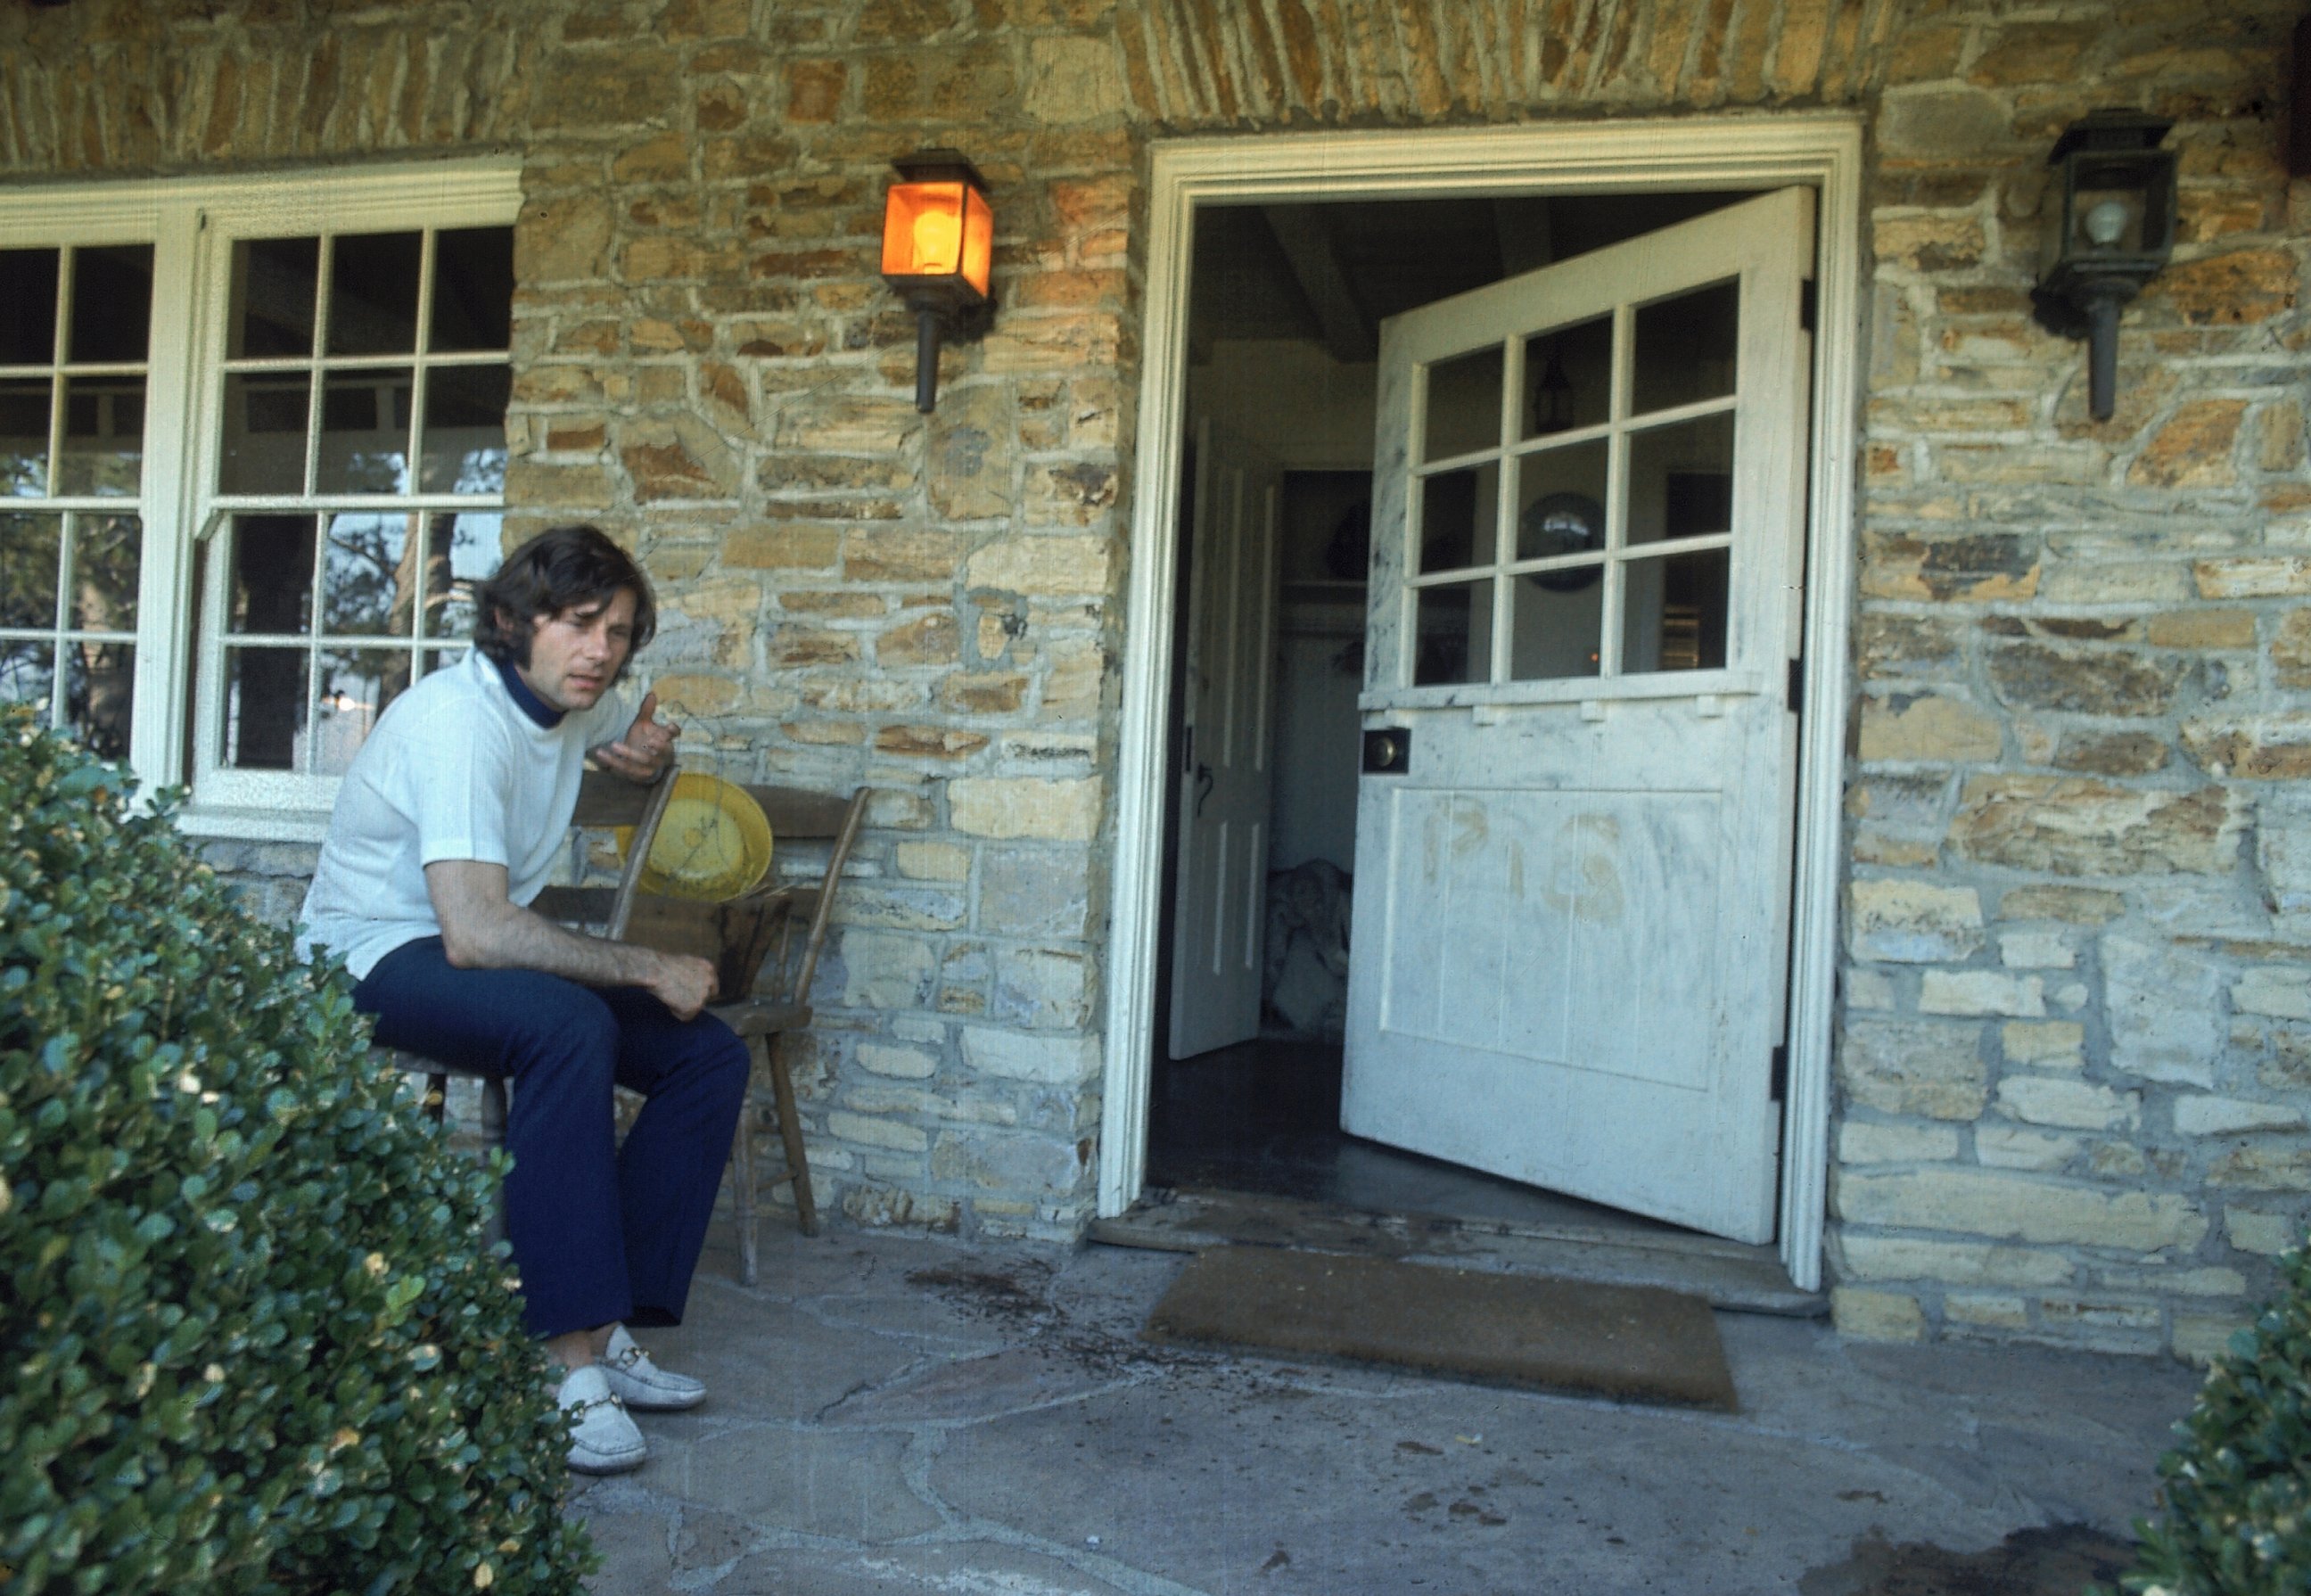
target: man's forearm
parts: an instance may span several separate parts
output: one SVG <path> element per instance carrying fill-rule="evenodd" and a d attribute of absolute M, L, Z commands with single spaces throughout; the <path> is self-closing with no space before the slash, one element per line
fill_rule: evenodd
<path fill-rule="evenodd" d="M 597 986 L 646 985 L 653 973 L 654 958 L 649 950 L 567 930 L 526 908 L 507 903 L 491 909 L 458 917 L 462 924 L 444 927 L 445 952 L 452 966 L 480 969 L 529 969 Z"/>

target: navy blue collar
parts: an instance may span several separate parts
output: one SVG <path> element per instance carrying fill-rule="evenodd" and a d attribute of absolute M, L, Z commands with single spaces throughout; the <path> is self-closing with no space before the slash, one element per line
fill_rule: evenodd
<path fill-rule="evenodd" d="M 549 729 L 559 726 L 566 712 L 551 709 L 522 679 L 516 666 L 507 660 L 493 659 L 514 702 L 528 719 L 542 728 Z"/>

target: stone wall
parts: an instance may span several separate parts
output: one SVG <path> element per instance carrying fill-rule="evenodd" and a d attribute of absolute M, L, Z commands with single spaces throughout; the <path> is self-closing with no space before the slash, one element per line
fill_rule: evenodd
<path fill-rule="evenodd" d="M 723 772 L 880 789 L 802 1081 L 824 1199 L 855 1219 L 1068 1235 L 1087 1217 L 1095 1161 L 1104 897 L 1138 329 L 1136 173 L 1148 138 L 1179 133 L 1853 106 L 1869 127 L 1869 378 L 1831 1264 L 1840 1325 L 1871 1336 L 1975 1335 L 2200 1355 L 2250 1309 L 2310 1192 L 2311 798 L 2311 493 L 2302 406 L 2311 197 L 2276 161 L 2292 4 L 2265 0 L 540 0 L 519 8 L 472 0 L 82 0 L 0 13 L 0 176 L 30 179 L 513 148 L 525 161 L 511 496 L 516 534 L 571 515 L 597 518 L 639 549 L 667 598 L 658 685 L 695 722 L 688 757 Z M 2175 117 L 2185 224 L 2177 262 L 2127 316 L 2118 416 L 2086 419 L 2082 353 L 2028 320 L 2044 155 L 2063 123 L 2104 103 Z M 996 186 L 1001 307 L 991 337 L 948 352 L 936 416 L 911 410 L 911 328 L 870 269 L 887 157 L 933 142 L 964 147 Z"/>

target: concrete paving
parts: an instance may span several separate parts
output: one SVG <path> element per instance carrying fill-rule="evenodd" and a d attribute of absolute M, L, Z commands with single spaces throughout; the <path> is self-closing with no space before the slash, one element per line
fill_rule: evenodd
<path fill-rule="evenodd" d="M 609 1595 L 845 1596 L 906 1592 L 999 1596 L 1234 1596 L 1237 1593 L 1749 1593 L 1851 1596 L 1900 1591 L 2078 1592 L 2080 1549 L 2108 1557 L 2151 1498 L 2153 1462 L 2196 1388 L 2193 1372 L 2167 1363 L 1984 1347 L 1890 1347 L 1845 1342 L 1816 1321 L 1720 1313 L 1741 1409 L 1731 1417 L 1496 1389 L 1362 1367 L 1311 1365 L 1145 1345 L 1137 1331 L 1184 1257 L 1103 1246 L 1071 1252 L 861 1233 L 806 1239 L 766 1224 L 760 1287 L 735 1284 L 728 1252 L 710 1250 L 682 1329 L 641 1335 L 661 1363 L 710 1382 L 710 1401 L 693 1414 L 641 1417 L 653 1457 L 638 1473 L 580 1484 L 571 1500 L 606 1559 L 591 1589 Z"/>

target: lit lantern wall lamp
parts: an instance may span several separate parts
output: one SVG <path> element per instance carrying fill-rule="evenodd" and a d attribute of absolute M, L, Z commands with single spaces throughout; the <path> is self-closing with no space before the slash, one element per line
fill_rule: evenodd
<path fill-rule="evenodd" d="M 893 161 L 900 179 L 886 191 L 881 261 L 882 276 L 917 314 L 917 410 L 929 414 L 935 406 L 938 356 L 943 335 L 971 336 L 983 331 L 990 318 L 992 220 L 985 180 L 966 159 L 950 148 L 921 150 Z"/>
<path fill-rule="evenodd" d="M 2036 319 L 2051 332 L 2089 341 L 2089 411 L 2095 420 L 2109 420 L 2115 403 L 2119 311 L 2168 260 L 2174 243 L 2176 186 L 2176 154 L 2158 147 L 2172 124 L 2168 119 L 2141 112 L 2101 109 L 2071 124 L 2058 138 L 2047 163 L 2057 173 L 2059 212 L 2044 228 L 2040 279 L 2032 291 Z"/>

